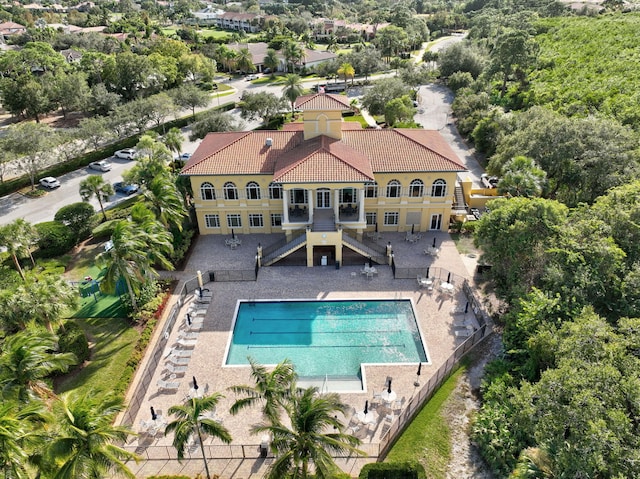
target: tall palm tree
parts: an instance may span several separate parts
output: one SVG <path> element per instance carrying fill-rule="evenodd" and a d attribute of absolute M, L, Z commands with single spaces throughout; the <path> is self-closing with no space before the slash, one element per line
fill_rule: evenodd
<path fill-rule="evenodd" d="M 276 50 L 272 49 L 267 49 L 266 54 L 263 60 L 264 67 L 270 69 L 270 74 L 271 78 L 274 78 L 276 72 L 280 64 L 280 59 L 278 58 Z"/>
<path fill-rule="evenodd" d="M 295 65 L 301 61 L 304 57 L 304 51 L 300 45 L 296 42 L 292 41 L 287 41 L 282 47 L 282 53 L 288 66 L 291 65 L 291 69 L 292 73 L 295 73 Z"/>
<path fill-rule="evenodd" d="M 45 439 L 41 433 L 40 425 L 46 422 L 46 417 L 42 403 L 36 400 L 25 404 L 9 400 L 3 400 L 0 404 L 0 475 L 5 478 L 26 479 L 30 477 L 28 464 L 32 462 L 32 455 L 41 450 Z"/>
<path fill-rule="evenodd" d="M 333 459 L 331 454 L 342 453 L 365 454 L 356 448 L 361 442 L 358 438 L 343 432 L 344 426 L 337 418 L 337 413 L 346 411 L 347 405 L 342 403 L 338 395 L 334 393 L 320 395 L 316 387 L 305 389 L 300 389 L 291 398 L 287 411 L 291 424 L 290 428 L 281 423 L 259 424 L 252 427 L 252 433 L 257 434 L 268 432 L 272 438 L 271 448 L 276 456 L 267 473 L 267 479 L 279 479 L 285 477 L 308 478 L 312 467 L 316 478 L 320 479 L 329 477 L 339 470 Z"/>
<path fill-rule="evenodd" d="M 54 333 L 52 324 L 58 322 L 64 311 L 77 305 L 77 293 L 63 278 L 53 275 L 43 275 L 37 281 L 29 282 L 15 291 L 22 304 L 22 310 L 24 315 L 23 320 L 30 320 L 38 324 L 43 324 L 50 333 Z"/>
<path fill-rule="evenodd" d="M 341 64 L 337 72 L 338 75 L 344 78 L 345 84 L 345 92 L 348 86 L 347 81 L 351 77 L 353 84 L 353 79 L 355 75 L 355 71 L 353 67 L 350 63 L 346 62 Z"/>
<path fill-rule="evenodd" d="M 242 409 L 261 403 L 263 407 L 262 411 L 265 418 L 273 423 L 279 422 L 280 414 L 286 405 L 289 398 L 294 392 L 297 378 L 292 362 L 287 359 L 281 362 L 270 372 L 262 365 L 256 362 L 252 357 L 248 358 L 251 368 L 251 375 L 255 382 L 255 386 L 243 385 L 231 386 L 230 390 L 237 394 L 242 394 L 247 397 L 236 400 L 230 410 L 231 414 L 235 415 Z"/>
<path fill-rule="evenodd" d="M 165 227 L 173 226 L 181 231 L 182 229 L 182 221 L 186 214 L 186 211 L 181 197 L 174 182 L 166 176 L 158 176 L 151 181 L 144 190 L 144 197 L 146 201 L 150 206 L 156 217 Z"/>
<path fill-rule="evenodd" d="M 173 445 L 177 451 L 178 459 L 181 461 L 184 457 L 185 447 L 195 435 L 200 445 L 205 467 L 206 475 L 207 479 L 211 479 L 202 438 L 203 433 L 219 439 L 226 444 L 229 444 L 232 440 L 230 433 L 225 427 L 213 419 L 205 417 L 207 413 L 213 412 L 220 399 L 224 397 L 221 393 L 216 393 L 201 398 L 193 397 L 183 405 L 176 405 L 169 408 L 168 413 L 177 417 L 176 420 L 168 424 L 165 430 L 165 435 L 173 433 Z"/>
<path fill-rule="evenodd" d="M 58 349 L 58 342 L 56 336 L 46 331 L 28 329 L 19 332 L 7 338 L 2 346 L 2 353 L 0 357 L 0 384 L 3 399 L 13 397 L 22 402 L 27 402 L 34 397 L 51 397 L 53 392 L 44 380 L 53 373 L 66 371 L 69 366 L 76 364 L 77 360 L 73 353 L 52 353 Z"/>
<path fill-rule="evenodd" d="M 106 214 L 104 208 L 103 202 L 107 201 L 111 195 L 115 193 L 111 184 L 107 182 L 99 175 L 91 175 L 80 182 L 80 187 L 79 192 L 83 201 L 88 202 L 94 195 L 98 200 L 103 217 L 103 221 L 107 220 Z"/>
<path fill-rule="evenodd" d="M 55 471 L 52 475 L 52 479 L 68 479 L 83 478 L 96 479 L 107 477 L 124 476 L 130 478 L 136 478 L 125 464 L 128 460 L 139 460 L 138 456 L 115 445 L 115 443 L 123 443 L 132 432 L 128 427 L 113 425 L 115 415 L 124 410 L 123 399 L 113 395 L 97 395 L 91 390 L 82 395 L 70 394 L 63 396 L 54 406 L 57 430 L 46 453 L 54 465 Z"/>
<path fill-rule="evenodd" d="M 301 80 L 299 76 L 295 74 L 287 74 L 285 78 L 284 86 L 283 91 L 283 97 L 289 101 L 291 105 L 291 110 L 293 115 L 295 102 L 298 97 L 302 95 L 303 91 Z"/>
<path fill-rule="evenodd" d="M 33 267 L 35 267 L 35 261 L 32 254 L 32 251 L 38 241 L 38 233 L 36 229 L 32 224 L 21 218 L 18 218 L 11 223 L 15 229 L 15 233 L 22 241 L 23 252 L 29 256 Z"/>
<path fill-rule="evenodd" d="M 251 73 L 257 69 L 253 63 L 253 58 L 248 48 L 241 48 L 238 52 L 235 60 L 236 68 L 245 73 Z"/>
<path fill-rule="evenodd" d="M 109 250 L 99 254 L 95 260 L 102 268 L 100 288 L 104 291 L 112 294 L 116 289 L 117 282 L 121 277 L 125 281 L 134 311 L 138 309 L 135 295 L 141 285 L 151 276 L 157 274 L 153 267 L 156 263 L 169 270 L 174 269 L 167 256 L 173 251 L 170 233 L 157 228 L 159 224 L 153 219 L 146 218 L 142 223 L 137 223 L 130 220 L 121 220 L 116 223 L 111 238 L 111 246 Z"/>
<path fill-rule="evenodd" d="M 164 137 L 164 144 L 170 151 L 175 153 L 179 155 L 181 151 L 184 138 L 179 128 L 173 127 L 168 131 Z"/>

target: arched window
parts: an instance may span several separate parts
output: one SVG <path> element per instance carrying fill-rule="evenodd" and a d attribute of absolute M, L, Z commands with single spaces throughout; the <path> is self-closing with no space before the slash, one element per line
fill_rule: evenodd
<path fill-rule="evenodd" d="M 282 185 L 278 183 L 270 183 L 269 188 L 269 193 L 270 199 L 282 199 Z"/>
<path fill-rule="evenodd" d="M 401 185 L 399 181 L 395 180 L 391 180 L 387 185 L 387 192 L 386 196 L 390 198 L 400 197 L 401 195 Z"/>
<path fill-rule="evenodd" d="M 226 200 L 237 200 L 238 198 L 238 192 L 236 187 L 234 183 L 232 182 L 228 182 L 224 184 L 224 195 Z"/>
<path fill-rule="evenodd" d="M 444 197 L 446 193 L 446 184 L 445 180 L 441 179 L 438 179 L 433 182 L 431 190 L 431 196 L 434 197 Z"/>
<path fill-rule="evenodd" d="M 422 197 L 424 193 L 424 184 L 421 180 L 417 179 L 415 179 L 411 181 L 409 189 L 409 196 L 414 197 Z"/>
<path fill-rule="evenodd" d="M 215 191 L 214 187 L 211 183 L 207 182 L 203 182 L 205 183 L 202 183 L 200 188 L 201 198 L 203 200 L 215 200 Z"/>
<path fill-rule="evenodd" d="M 260 189 L 259 185 L 255 182 L 249 182 L 246 186 L 246 191 L 247 199 L 258 200 L 261 198 Z"/>

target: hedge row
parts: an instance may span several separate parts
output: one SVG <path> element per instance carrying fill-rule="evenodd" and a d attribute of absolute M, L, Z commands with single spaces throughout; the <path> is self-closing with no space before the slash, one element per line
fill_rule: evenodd
<path fill-rule="evenodd" d="M 361 470 L 359 477 L 359 479 L 426 479 L 426 473 L 424 468 L 419 462 L 401 462 L 397 463 L 370 463 L 365 465 Z"/>

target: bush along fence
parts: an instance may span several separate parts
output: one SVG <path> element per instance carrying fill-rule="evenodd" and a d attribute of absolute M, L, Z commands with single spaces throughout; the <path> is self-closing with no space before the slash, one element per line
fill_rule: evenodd
<path fill-rule="evenodd" d="M 477 345 L 492 334 L 492 324 L 490 319 L 467 280 L 444 269 L 432 267 L 427 274 L 460 286 L 466 297 L 469 307 L 474 312 L 480 328 L 458 346 L 447 360 L 417 392 L 382 437 L 380 443 L 365 443 L 358 447 L 364 451 L 367 457 L 380 460 L 385 457 L 398 437 L 456 368 L 464 357 Z M 150 353 L 149 359 L 129 403 L 127 410 L 119 424 L 133 424 L 143 402 L 149 386 L 161 359 L 171 332 L 176 323 L 181 308 L 199 286 L 199 281 L 197 277 L 185 282 L 178 294 L 178 299 L 171 309 L 155 347 Z M 263 459 L 260 444 L 205 445 L 205 456 L 214 459 Z M 142 447 L 127 443 L 124 447 L 141 456 L 145 460 L 175 460 L 177 456 L 175 449 L 170 446 L 151 445 Z M 255 270 L 235 271 L 209 271 L 202 273 L 202 277 L 214 281 L 240 281 L 257 280 L 258 266 Z M 200 447 L 190 451 L 185 451 L 185 459 L 203 459 Z M 403 272 L 414 279 L 416 274 L 426 274 L 425 268 L 410 268 Z M 348 455 L 333 455 L 338 458 Z"/>

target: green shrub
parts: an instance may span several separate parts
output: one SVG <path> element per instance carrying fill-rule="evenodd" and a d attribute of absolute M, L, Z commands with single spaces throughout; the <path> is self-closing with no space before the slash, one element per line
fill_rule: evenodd
<path fill-rule="evenodd" d="M 68 226 L 58 221 L 42 222 L 34 225 L 38 233 L 39 238 L 38 243 L 38 249 L 34 255 L 43 258 L 49 258 L 63 255 L 70 251 L 75 245 L 75 241 L 76 235 Z"/>
<path fill-rule="evenodd" d="M 54 221 L 59 221 L 70 227 L 76 234 L 76 243 L 81 240 L 88 238 L 95 221 L 95 210 L 91 204 L 84 202 L 77 202 L 61 207 L 56 213 L 54 217 Z"/>
<path fill-rule="evenodd" d="M 67 320 L 59 328 L 57 332 L 59 340 L 59 347 L 61 352 L 69 352 L 75 354 L 78 361 L 77 364 L 81 364 L 89 358 L 90 352 L 88 342 L 83 330 L 75 321 Z"/>
<path fill-rule="evenodd" d="M 69 255 L 65 255 L 57 258 L 45 259 L 39 259 L 37 262 L 37 266 L 41 268 L 43 275 L 51 274 L 60 275 L 64 273 L 69 262 L 71 258 Z"/>
<path fill-rule="evenodd" d="M 423 466 L 416 462 L 404 462 L 400 463 L 370 463 L 365 465 L 361 470 L 359 477 L 359 479 L 426 479 L 426 473 Z"/>

